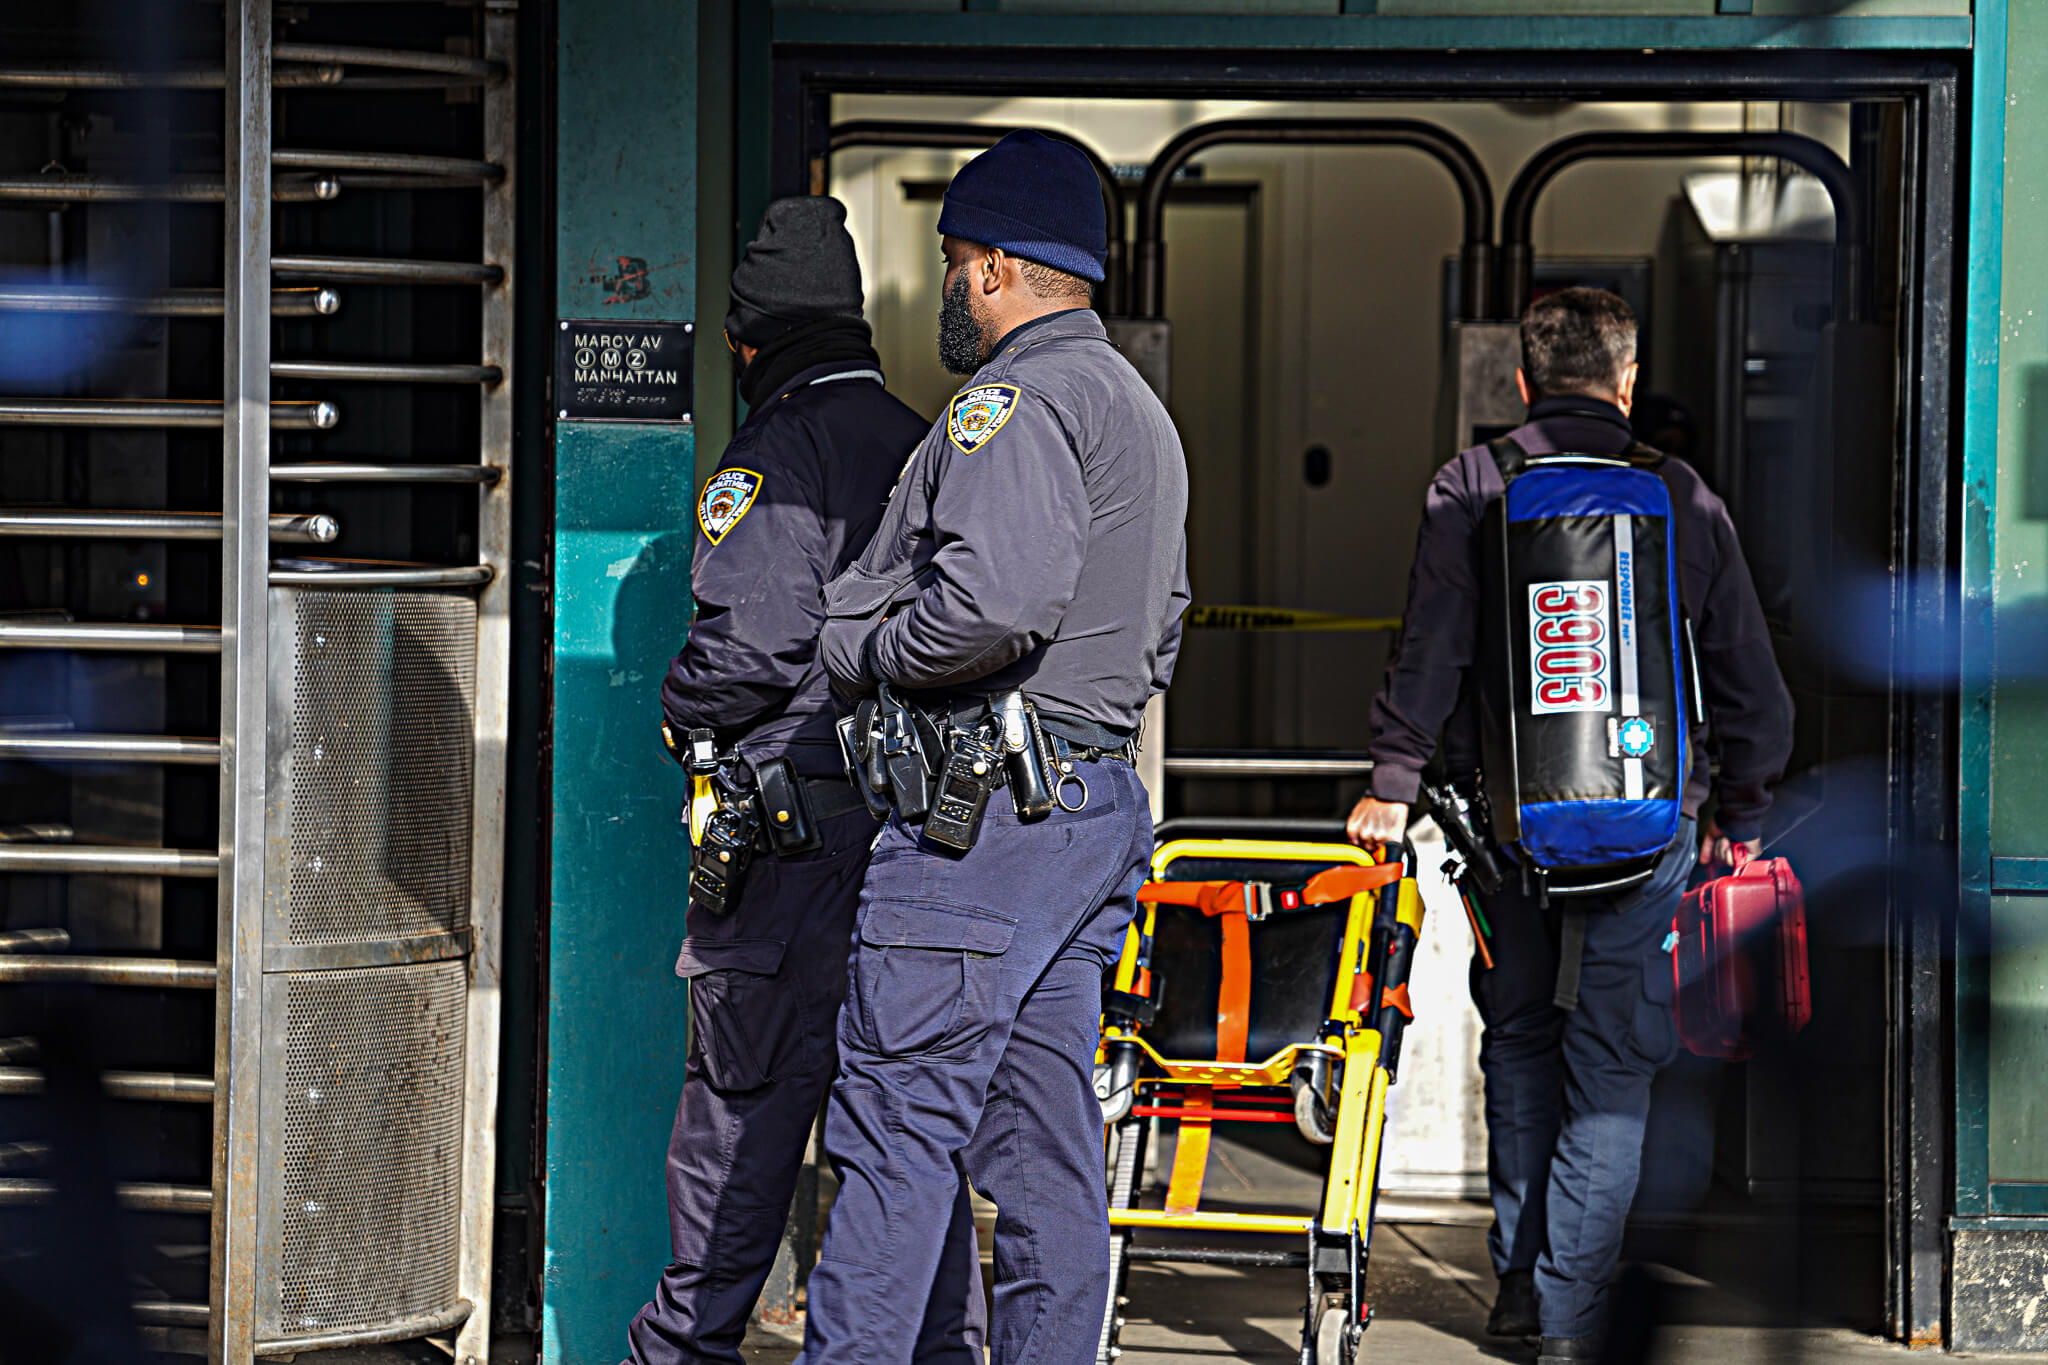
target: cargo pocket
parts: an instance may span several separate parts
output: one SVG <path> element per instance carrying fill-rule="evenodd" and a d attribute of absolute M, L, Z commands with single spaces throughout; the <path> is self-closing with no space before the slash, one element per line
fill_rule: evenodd
<path fill-rule="evenodd" d="M 1642 971 L 1642 988 L 1635 1009 L 1632 1029 L 1634 1049 L 1643 1060 L 1660 1069 L 1675 1060 L 1679 1047 L 1674 1011 L 1673 958 L 1669 952 L 1657 951 L 1648 956 Z"/>
<path fill-rule="evenodd" d="M 1015 921 L 984 911 L 937 902 L 899 901 L 871 905 L 862 920 L 853 976 L 859 1004 L 852 1021 L 859 1030 L 854 1041 L 876 1056 L 947 1062 L 969 1059 L 993 1026 L 999 998 L 1000 959 L 1014 936 Z"/>
<path fill-rule="evenodd" d="M 776 940 L 709 940 L 686 938 L 676 965 L 676 974 L 690 982 L 690 1020 L 706 1074 L 714 1090 L 746 1092 L 800 1070 L 810 1049 L 802 1000 L 778 978 L 786 944 Z"/>

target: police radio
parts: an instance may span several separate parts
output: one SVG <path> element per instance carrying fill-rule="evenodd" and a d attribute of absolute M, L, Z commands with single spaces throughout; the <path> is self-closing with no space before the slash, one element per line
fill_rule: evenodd
<path fill-rule="evenodd" d="M 972 848 L 979 834 L 990 795 L 1003 782 L 1003 755 L 995 739 L 980 728 L 956 734 L 937 784 L 936 798 L 924 824 L 924 835 L 934 843 L 963 852 Z"/>
<path fill-rule="evenodd" d="M 735 905 L 752 860 L 759 828 L 759 814 L 751 797 L 720 806 L 706 822 L 693 859 L 689 890 L 690 903 L 718 915 L 728 915 Z"/>
<path fill-rule="evenodd" d="M 716 754 L 713 733 L 697 729 L 690 734 L 685 763 L 691 779 L 690 834 L 693 846 L 688 892 L 690 903 L 720 916 L 730 913 L 737 903 L 761 833 L 759 793 L 745 788 L 733 772 L 737 757 L 721 758 Z"/>

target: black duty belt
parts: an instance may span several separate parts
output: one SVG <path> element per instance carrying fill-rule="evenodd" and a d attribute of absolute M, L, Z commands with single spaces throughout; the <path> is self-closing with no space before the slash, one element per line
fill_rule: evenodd
<path fill-rule="evenodd" d="M 822 821 L 868 810 L 867 804 L 845 776 L 834 778 L 805 778 L 805 785 L 815 819 Z"/>
<path fill-rule="evenodd" d="M 1138 743 L 1137 737 L 1121 738 L 1107 727 L 1092 722 L 1039 711 L 1039 724 L 1054 740 L 1061 757 L 1076 762 L 1092 762 L 1107 759 L 1121 761 L 1135 766 Z M 981 697 L 957 699 L 921 707 L 943 740 L 950 740 L 953 731 L 969 729 L 980 723 L 987 713 L 987 701 Z"/>

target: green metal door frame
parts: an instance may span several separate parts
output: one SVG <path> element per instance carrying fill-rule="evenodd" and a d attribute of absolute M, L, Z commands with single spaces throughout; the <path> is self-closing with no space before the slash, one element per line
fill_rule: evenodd
<path fill-rule="evenodd" d="M 1991 820 L 1993 621 L 1995 602 L 1995 526 L 1998 460 L 2000 321 L 2003 260 L 2007 37 L 2006 0 L 1978 0 L 1973 72 L 1964 370 L 1960 708 L 1958 833 L 1959 893 L 1954 998 L 1956 1123 L 1954 1211 L 1958 1219 L 1980 1219 L 1994 1213 L 2040 1211 L 1998 1208 L 1989 1178 L 1988 969 L 1987 939 L 1994 879 Z"/>

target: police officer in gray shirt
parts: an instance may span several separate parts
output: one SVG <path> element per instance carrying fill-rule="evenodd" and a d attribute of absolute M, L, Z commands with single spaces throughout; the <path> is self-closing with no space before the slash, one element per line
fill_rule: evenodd
<path fill-rule="evenodd" d="M 1037 819 L 1020 816 L 1015 781 L 989 794 L 977 837 L 963 852 L 899 808 L 881 829 L 867 873 L 824 1137 L 841 1189 L 810 1285 L 805 1361 L 907 1361 L 949 1234 L 951 1205 L 963 1176 L 998 1206 L 990 1359 L 1078 1362 L 1093 1357 L 1109 1286 L 1100 1108 L 1091 1088 L 1103 973 L 1121 945 L 1152 842 L 1148 798 L 1130 761 L 1144 703 L 1170 681 L 1185 604 L 1186 465 L 1169 417 L 1087 308 L 1088 281 L 1101 281 L 1107 233 L 1097 182 L 1077 149 L 1034 133 L 1014 133 L 972 162 L 951 183 L 939 221 L 947 269 L 940 358 L 970 379 L 907 465 L 867 554 L 826 588 L 821 658 L 843 696 L 906 698 L 944 729 L 973 728 L 993 697 L 1019 687 L 1035 706 L 1056 757 L 1058 805 Z"/>

